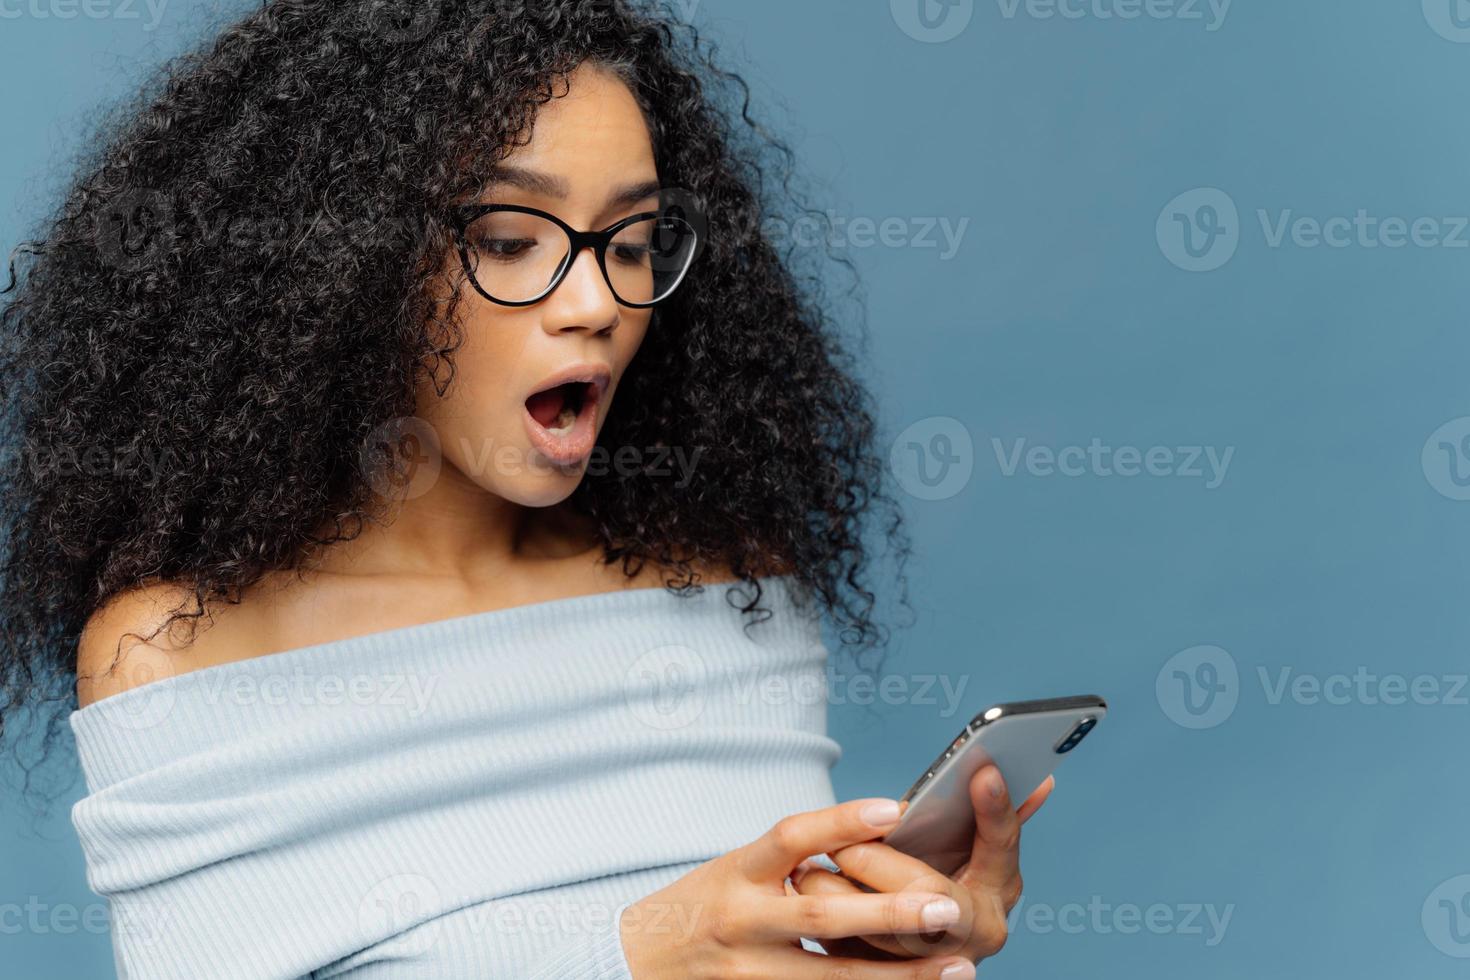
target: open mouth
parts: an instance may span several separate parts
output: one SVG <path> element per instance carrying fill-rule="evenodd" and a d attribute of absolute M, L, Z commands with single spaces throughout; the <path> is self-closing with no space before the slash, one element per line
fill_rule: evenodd
<path fill-rule="evenodd" d="M 595 423 L 598 404 L 607 385 L 607 378 L 601 374 L 553 385 L 533 393 L 525 401 L 526 426 L 532 445 L 552 462 L 565 465 L 578 462 L 590 454 L 596 439 Z"/>
<path fill-rule="evenodd" d="M 534 394 L 526 400 L 527 411 L 537 423 L 554 435 L 563 436 L 569 434 L 584 405 L 592 398 L 592 384 L 588 382 L 569 382 Z"/>

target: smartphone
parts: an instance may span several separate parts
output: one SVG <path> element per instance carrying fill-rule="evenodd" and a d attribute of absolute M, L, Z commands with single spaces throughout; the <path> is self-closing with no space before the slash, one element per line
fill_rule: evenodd
<path fill-rule="evenodd" d="M 944 874 L 953 874 L 970 858 L 975 833 L 975 819 L 968 786 L 976 771 L 992 761 L 998 767 L 1015 806 L 1019 807 L 1069 753 L 1091 732 L 1106 714 L 1106 702 L 1095 694 L 1060 698 L 998 704 L 975 716 L 901 799 L 909 804 L 898 825 L 883 838 L 883 842 L 922 860 Z"/>

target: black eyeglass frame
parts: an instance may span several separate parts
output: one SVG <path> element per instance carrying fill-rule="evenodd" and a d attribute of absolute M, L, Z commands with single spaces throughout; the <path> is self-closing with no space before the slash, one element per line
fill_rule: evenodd
<path fill-rule="evenodd" d="M 700 243 L 697 229 L 687 220 L 663 211 L 644 212 L 627 217 L 600 231 L 578 231 L 552 213 L 527 206 L 508 204 L 469 204 L 455 207 L 451 213 L 451 223 L 456 235 L 457 247 L 465 273 L 477 292 L 490 302 L 509 307 L 525 307 L 540 302 L 553 292 L 563 281 L 583 249 L 592 247 L 605 282 L 618 303 L 629 308 L 642 309 L 653 307 L 669 299 L 682 283 L 693 263 Z M 491 296 L 479 282 L 475 274 L 466 233 L 470 224 L 487 214 L 497 212 L 523 213 L 550 220 L 565 232 L 572 246 L 547 287 L 534 298 L 522 301 L 510 301 Z M 681 221 L 694 239 L 690 257 L 679 277 L 661 298 L 645 303 L 628 302 L 621 297 L 612 282 L 606 263 L 606 252 L 618 233 L 630 224 L 661 217 Z"/>

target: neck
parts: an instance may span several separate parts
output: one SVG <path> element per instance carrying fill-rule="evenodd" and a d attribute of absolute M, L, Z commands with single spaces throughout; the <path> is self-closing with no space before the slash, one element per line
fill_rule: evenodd
<path fill-rule="evenodd" d="M 365 574 L 414 574 L 477 581 L 495 581 L 513 570 L 517 563 L 535 559 L 568 557 L 585 553 L 596 543 L 590 521 L 563 505 L 541 508 L 523 506 L 491 493 L 447 464 L 431 488 L 422 494 L 393 504 L 381 519 L 368 523 L 357 537 L 333 547 L 331 558 L 322 563 L 327 570 Z"/>

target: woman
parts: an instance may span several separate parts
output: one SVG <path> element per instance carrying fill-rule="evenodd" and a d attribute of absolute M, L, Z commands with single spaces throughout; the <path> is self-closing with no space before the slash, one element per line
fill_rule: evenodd
<path fill-rule="evenodd" d="M 893 800 L 834 802 L 828 773 L 837 756 L 819 700 L 770 695 L 822 678 L 822 613 L 857 652 L 877 646 L 861 521 L 892 502 L 882 492 L 866 402 L 811 301 L 759 227 L 759 154 L 742 151 L 705 85 L 728 80 L 667 19 L 632 2 L 408 3 L 270 0 L 199 53 L 172 64 L 135 112 L 103 137 L 47 231 L 28 246 L 3 317 L 6 417 L 22 455 L 7 473 L 3 619 L 7 706 L 67 705 L 90 794 L 73 809 L 93 888 L 110 900 L 118 974 L 129 977 L 823 977 L 966 977 L 1005 940 L 1005 915 L 1019 897 L 1018 831 L 1050 786 L 1014 810 L 993 768 L 976 776 L 976 855 L 952 880 L 876 842 L 900 814 Z M 803 860 L 827 852 L 840 875 Z"/>

